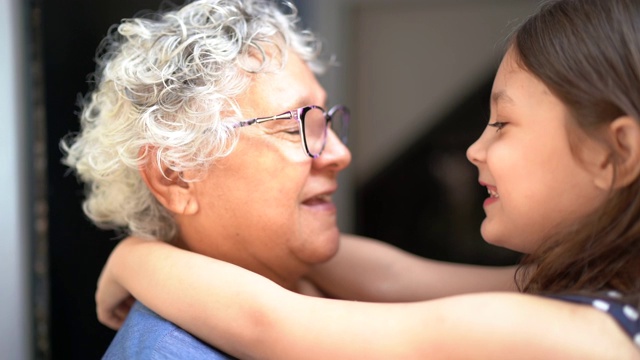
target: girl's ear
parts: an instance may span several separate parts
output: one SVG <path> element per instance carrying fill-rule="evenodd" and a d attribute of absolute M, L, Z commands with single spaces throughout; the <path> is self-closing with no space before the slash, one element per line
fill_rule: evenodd
<path fill-rule="evenodd" d="M 613 188 L 621 188 L 630 184 L 640 176 L 640 122 L 629 116 L 622 116 L 613 121 L 608 127 L 610 143 L 616 160 L 617 172 L 613 184 Z"/>
<path fill-rule="evenodd" d="M 141 150 L 141 154 L 147 158 L 145 165 L 141 166 L 139 170 L 143 180 L 153 195 L 166 209 L 175 214 L 190 215 L 197 213 L 198 209 L 197 197 L 193 195 L 194 187 L 182 177 L 182 173 L 177 172 L 163 164 L 161 169 L 155 156 L 156 152 L 149 149 Z"/>

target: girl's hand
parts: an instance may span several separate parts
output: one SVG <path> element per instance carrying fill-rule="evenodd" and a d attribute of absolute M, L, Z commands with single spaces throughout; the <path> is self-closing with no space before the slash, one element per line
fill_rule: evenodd
<path fill-rule="evenodd" d="M 100 323 L 114 330 L 119 329 L 122 325 L 132 306 L 135 300 L 131 295 L 128 290 L 123 287 L 117 280 L 111 269 L 113 265 L 111 259 L 115 256 L 116 250 L 121 246 L 117 246 L 112 253 L 106 263 L 98 280 L 95 296 L 97 317 Z"/>

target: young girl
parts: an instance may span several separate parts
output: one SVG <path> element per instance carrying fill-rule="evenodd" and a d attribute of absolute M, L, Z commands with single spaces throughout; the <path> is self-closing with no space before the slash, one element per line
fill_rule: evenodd
<path fill-rule="evenodd" d="M 496 75 L 491 98 L 491 115 L 486 130 L 468 150 L 468 158 L 479 170 L 479 182 L 490 194 L 483 204 L 486 216 L 480 231 L 485 241 L 529 254 L 516 274 L 519 292 L 481 292 L 509 288 L 504 271 L 460 267 L 418 259 L 384 245 L 355 238 L 345 239 L 338 258 L 319 271 L 318 283 L 330 290 L 343 297 L 388 301 L 441 298 L 413 303 L 368 303 L 310 297 L 290 292 L 259 276 L 238 267 L 178 249 L 164 243 L 134 239 L 125 240 L 114 250 L 101 276 L 96 297 L 100 321 L 116 329 L 127 306 L 128 289 L 140 301 L 198 337 L 240 358 L 281 359 L 527 358 L 640 359 L 640 169 L 640 3 L 633 0 L 561 0 L 547 3 L 515 31 Z M 411 281 L 400 280 L 376 297 L 367 281 L 387 284 L 391 274 L 404 273 Z M 371 269 L 347 280 L 326 277 L 362 262 Z M 425 281 L 413 282 L 422 268 Z"/>

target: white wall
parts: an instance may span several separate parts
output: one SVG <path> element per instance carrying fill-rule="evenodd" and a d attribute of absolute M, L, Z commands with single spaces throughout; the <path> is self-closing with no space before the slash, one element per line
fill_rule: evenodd
<path fill-rule="evenodd" d="M 23 12 L 18 8 L 24 4 L 21 0 L 0 0 L 0 113 L 2 117 L 0 121 L 0 176 L 2 187 L 0 194 L 0 227 L 2 234 L 0 241 L 0 358 L 9 360 L 20 359 L 27 359 L 31 357 L 31 337 L 29 312 L 31 301 L 28 295 L 30 279 L 28 275 L 28 243 L 25 228 L 25 180 L 24 131 L 25 118 L 24 107 L 24 67 L 23 51 L 25 43 L 22 32 Z"/>

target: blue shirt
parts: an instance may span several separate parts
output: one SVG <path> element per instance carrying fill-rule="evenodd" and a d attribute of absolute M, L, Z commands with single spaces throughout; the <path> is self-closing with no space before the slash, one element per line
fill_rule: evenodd
<path fill-rule="evenodd" d="M 105 360 L 122 360 L 129 359 L 133 360 L 162 359 L 182 359 L 197 360 L 201 359 L 228 360 L 235 358 L 220 351 L 201 341 L 176 325 L 159 316 L 140 302 L 136 302 L 129 313 L 124 323 L 117 333 L 102 359 Z"/>

